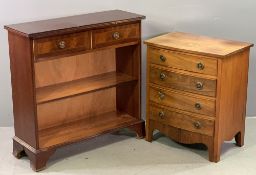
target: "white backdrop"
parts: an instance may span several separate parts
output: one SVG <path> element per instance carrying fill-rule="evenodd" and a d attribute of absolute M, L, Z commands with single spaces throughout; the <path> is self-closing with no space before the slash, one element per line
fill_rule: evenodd
<path fill-rule="evenodd" d="M 246 41 L 256 43 L 256 24 L 255 20 L 256 14 L 256 1 L 254 0 L 174 0 L 108 0 L 104 1 L 96 0 L 45 0 L 41 1 L 35 0 L 0 0 L 0 78 L 0 126 L 13 126 L 10 72 L 9 63 L 7 33 L 3 28 L 4 25 L 9 24 L 66 16 L 106 10 L 119 9 L 141 14 L 146 16 L 146 20 L 143 21 L 142 37 L 145 39 L 168 32 L 175 31 L 180 31 L 206 35 L 236 40 Z M 256 92 L 255 94 L 256 80 L 255 76 L 256 74 L 255 59 L 256 55 L 255 48 L 252 48 L 251 52 L 248 91 L 247 116 L 256 116 Z M 145 116 L 145 48 L 143 45 L 142 66 L 142 81 L 143 85 L 142 90 L 142 115 Z"/>

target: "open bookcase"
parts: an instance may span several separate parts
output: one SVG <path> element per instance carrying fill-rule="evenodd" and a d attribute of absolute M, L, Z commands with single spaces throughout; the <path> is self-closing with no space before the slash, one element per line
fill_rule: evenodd
<path fill-rule="evenodd" d="M 144 137 L 144 123 L 140 115 L 140 96 L 141 80 L 140 76 L 141 56 L 141 20 L 146 17 L 140 15 L 117 10 L 46 20 L 4 26 L 8 31 L 12 80 L 13 104 L 15 131 L 15 135 L 13 139 L 13 154 L 18 158 L 26 155 L 30 158 L 31 167 L 36 171 L 42 170 L 45 166 L 48 159 L 59 147 L 91 138 L 123 128 L 129 128 L 135 131 L 140 138 Z"/>

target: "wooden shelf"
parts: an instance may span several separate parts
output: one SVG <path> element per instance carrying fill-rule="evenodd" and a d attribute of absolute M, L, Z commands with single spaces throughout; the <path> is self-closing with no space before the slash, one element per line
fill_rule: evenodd
<path fill-rule="evenodd" d="M 39 148 L 48 148 L 54 146 L 60 146 L 64 144 L 73 143 L 80 140 L 83 140 L 94 137 L 101 134 L 107 133 L 113 131 L 117 129 L 126 127 L 142 122 L 142 121 L 131 116 L 125 113 L 117 112 L 119 111 L 113 111 L 115 112 L 110 112 L 96 116 L 93 116 L 82 120 L 71 122 L 58 126 L 41 130 L 39 133 Z"/>
<path fill-rule="evenodd" d="M 126 74 L 115 72 L 109 72 L 111 73 L 107 73 L 94 76 L 77 80 L 72 81 L 58 84 L 39 88 L 37 88 L 37 95 L 36 93 L 37 104 L 43 103 L 46 102 L 53 100 L 62 98 L 83 93 L 87 93 L 89 92 L 103 89 L 113 87 L 120 84 L 133 81 L 137 79 L 133 77 Z"/>

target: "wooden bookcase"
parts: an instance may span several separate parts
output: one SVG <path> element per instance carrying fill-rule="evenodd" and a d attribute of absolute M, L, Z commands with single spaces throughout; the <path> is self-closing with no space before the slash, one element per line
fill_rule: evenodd
<path fill-rule="evenodd" d="M 13 140 L 13 154 L 18 158 L 27 155 L 30 160 L 32 168 L 36 171 L 43 169 L 49 157 L 58 147 L 94 137 L 98 135 L 115 131 L 121 128 L 131 128 L 137 133 L 138 137 L 144 137 L 144 123 L 140 115 L 140 87 L 141 80 L 140 76 L 141 48 L 141 20 L 144 16 L 118 10 L 109 11 L 76 16 L 40 21 L 4 26 L 8 31 L 11 67 L 15 129 L 15 136 Z"/>

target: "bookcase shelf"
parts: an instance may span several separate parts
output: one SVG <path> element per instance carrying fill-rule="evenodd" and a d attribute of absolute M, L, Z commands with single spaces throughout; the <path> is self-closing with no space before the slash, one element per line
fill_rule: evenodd
<path fill-rule="evenodd" d="M 112 87 L 119 85 L 123 83 L 132 82 L 136 80 L 136 78 L 123 73 L 115 72 L 108 72 L 110 73 L 106 73 L 98 75 L 80 79 L 62 83 L 57 84 L 44 87 L 37 88 L 37 92 L 36 96 L 37 102 L 38 104 L 43 103 L 62 98 L 79 94 L 86 93 Z"/>

